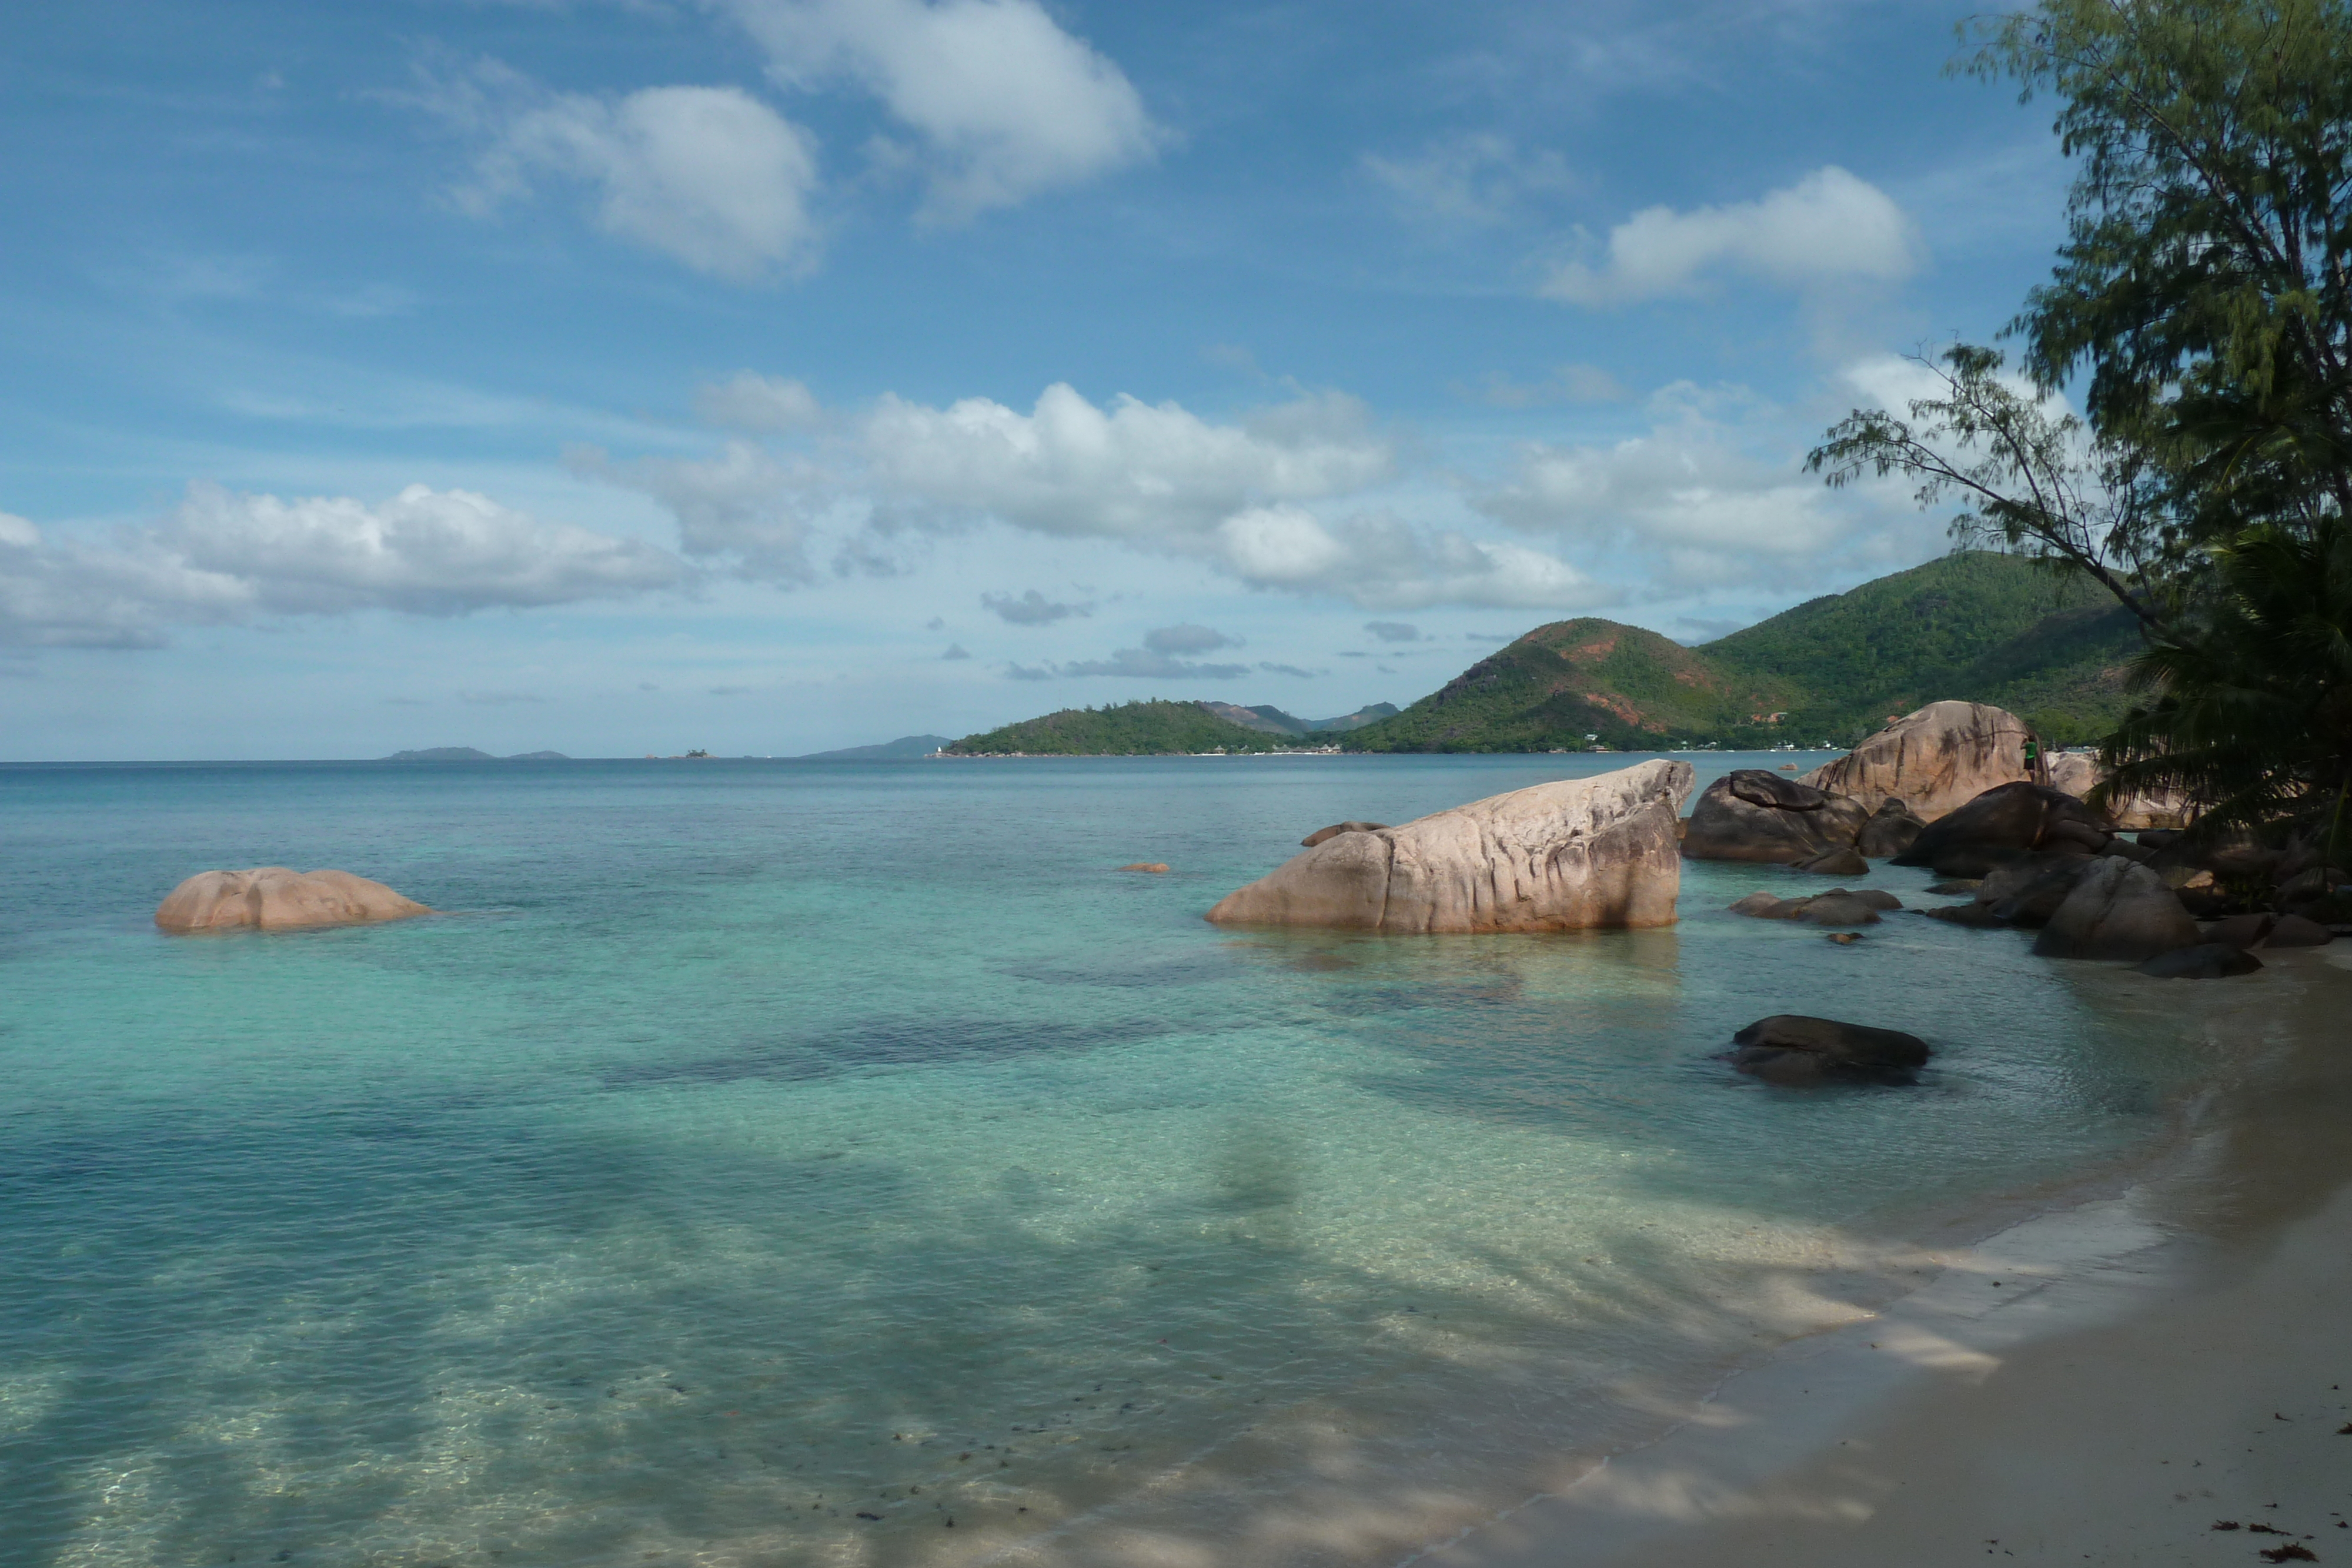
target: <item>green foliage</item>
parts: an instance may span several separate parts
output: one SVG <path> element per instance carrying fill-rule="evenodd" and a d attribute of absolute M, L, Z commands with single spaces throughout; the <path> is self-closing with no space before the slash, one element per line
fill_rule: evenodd
<path fill-rule="evenodd" d="M 2155 700 L 2131 711 L 2102 754 L 2114 769 L 2110 786 L 2118 794 L 2172 787 L 2209 803 L 2206 824 L 2255 826 L 2284 818 L 2319 816 L 2326 824 L 2335 864 L 2342 865 L 2347 795 L 2352 795 L 2352 529 L 2331 518 L 2308 532 L 2262 524 L 2213 552 L 2216 587 L 2197 624 L 2186 634 L 2156 642 L 2136 663 L 2130 680 Z"/>
<path fill-rule="evenodd" d="M 2054 128 L 2078 171 L 2069 202 L 2069 235 L 2051 282 L 2033 291 L 2016 324 L 2034 379 L 2052 387 L 2086 368 L 2089 418 L 2103 442 L 2136 454 L 2162 477 L 2170 549 L 2193 564 L 2197 548 L 2261 519 L 2302 526 L 2352 511 L 2352 9 L 2336 0 L 2044 0 L 2032 10 L 1987 26 L 1983 47 L 1963 68 L 2058 99 Z"/>
<path fill-rule="evenodd" d="M 2038 706 L 2053 722 L 2052 740 L 2095 739 L 2123 710 L 2123 664 L 2139 644 L 2130 618 L 2080 585 L 2008 555 L 1964 551 L 1804 604 L 1701 648 L 1685 648 L 1654 632 L 1589 618 L 1539 627 L 1399 715 L 1346 737 L 1348 749 L 1432 751 L 1581 749 L 1587 733 L 1615 748 L 1648 748 L 1701 741 L 1755 747 L 1786 740 L 1853 742 L 1898 714 L 1945 697 Z M 1779 725 L 1754 721 L 1777 711 L 1788 715 Z"/>
<path fill-rule="evenodd" d="M 1214 716 L 1196 703 L 1149 699 L 1100 708 L 1066 709 L 964 738 L 942 749 L 948 755 L 1100 755 L 1127 756 L 1274 751 L 1298 745 L 1295 738 L 1252 730 Z"/>

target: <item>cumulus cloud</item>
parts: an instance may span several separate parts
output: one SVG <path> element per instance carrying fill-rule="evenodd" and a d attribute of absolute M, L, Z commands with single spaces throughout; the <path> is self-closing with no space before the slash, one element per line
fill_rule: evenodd
<path fill-rule="evenodd" d="M 669 510 L 678 524 L 681 551 L 693 558 L 732 557 L 735 573 L 749 580 L 803 584 L 816 578 L 807 554 L 814 516 L 825 505 L 827 479 L 804 459 L 780 456 L 759 442 L 730 438 L 717 455 L 705 459 L 647 459 L 617 464 L 600 447 L 578 447 L 566 455 L 572 471 L 650 496 Z"/>
<path fill-rule="evenodd" d="M 1316 673 L 1298 666 L 1277 663 L 1261 662 L 1258 667 L 1261 671 L 1299 678 L 1316 678 Z"/>
<path fill-rule="evenodd" d="M 1143 640 L 1145 647 L 1155 653 L 1166 654 L 1193 654 L 1242 645 L 1240 640 L 1208 627 L 1187 622 L 1147 631 Z"/>
<path fill-rule="evenodd" d="M 419 96 L 418 102 L 464 129 L 482 144 L 470 179 L 455 193 L 460 206 L 479 215 L 526 194 L 544 177 L 575 181 L 595 191 L 594 220 L 608 232 L 668 255 L 692 268 L 741 283 L 803 271 L 814 264 L 820 234 L 810 205 L 819 180 L 815 139 L 757 99 L 735 88 L 674 86 L 644 89 L 617 98 L 551 92 L 502 65 L 488 62 Z"/>
<path fill-rule="evenodd" d="M 940 656 L 943 661 L 957 661 L 969 660 L 972 655 L 960 644 L 951 644 Z"/>
<path fill-rule="evenodd" d="M 1389 643 L 1409 643 L 1421 640 L 1418 627 L 1409 623 L 1385 621 L 1375 621 L 1365 623 L 1365 630 L 1378 639 Z"/>
<path fill-rule="evenodd" d="M 710 0 L 741 25 L 763 49 L 773 79 L 800 89 L 845 78 L 867 90 L 917 139 L 929 183 L 927 215 L 950 222 L 1079 183 L 1149 158 L 1165 138 L 1119 66 L 1062 27 L 1034 0 Z"/>
<path fill-rule="evenodd" d="M 985 592 L 981 595 L 982 605 L 1009 624 L 1030 626 L 1046 625 L 1074 616 L 1083 617 L 1092 614 L 1092 603 L 1076 604 L 1049 601 L 1034 587 L 1019 596 Z"/>
<path fill-rule="evenodd" d="M 541 520 L 471 492 L 413 486 L 376 506 L 349 497 L 298 497 L 236 493 L 200 481 L 167 517 L 100 544 L 79 538 L 52 539 L 23 518 L 0 514 L 0 643 L 22 646 L 135 647 L 159 645 L 172 625 L 236 623 L 278 615 L 331 614 L 370 609 L 447 617 L 494 607 L 543 606 L 684 586 L 692 573 L 677 558 L 642 542 Z"/>
<path fill-rule="evenodd" d="M 1751 580 L 1790 580 L 1817 570 L 1822 553 L 1849 540 L 1858 521 L 1853 505 L 1801 471 L 1801 447 L 1769 451 L 1784 434 L 1780 411 L 1733 406 L 1685 383 L 1665 390 L 1653 405 L 1658 419 L 1648 433 L 1606 444 L 1527 444 L 1519 448 L 1508 479 L 1471 495 L 1477 510 L 1514 527 L 1649 557 L 1662 565 L 1670 582 L 1690 588 Z"/>
<path fill-rule="evenodd" d="M 1714 272 L 1737 271 L 1788 288 L 1900 281 L 1916 268 L 1921 246 L 1916 226 L 1897 204 L 1875 187 L 1832 164 L 1757 201 L 1678 212 L 1662 205 L 1643 210 L 1611 230 L 1599 265 L 1580 259 L 1558 267 L 1542 287 L 1551 297 L 1587 306 L 1610 306 L 1696 291 Z"/>
<path fill-rule="evenodd" d="M 707 384 L 697 391 L 694 403 L 698 417 L 713 425 L 761 434 L 791 434 L 817 424 L 823 418 L 823 409 L 811 391 L 799 380 L 771 378 L 745 370 L 727 382 Z"/>
<path fill-rule="evenodd" d="M 1319 590 L 1341 594 L 1369 609 L 1409 610 L 1444 604 L 1534 609 L 1585 609 L 1612 602 L 1620 594 L 1549 554 L 1513 543 L 1479 541 L 1450 530 L 1425 535 L 1386 514 L 1358 515 L 1328 525 L 1300 507 L 1252 507 L 1227 519 L 1218 530 L 1227 566 L 1239 579 L 1256 587 Z"/>

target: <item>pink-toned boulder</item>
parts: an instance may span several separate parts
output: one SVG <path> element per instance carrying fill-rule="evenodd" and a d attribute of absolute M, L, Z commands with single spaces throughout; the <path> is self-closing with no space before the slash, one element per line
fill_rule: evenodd
<path fill-rule="evenodd" d="M 404 897 L 384 884 L 336 869 L 303 873 L 276 866 L 236 871 L 210 871 L 185 879 L 158 906 L 153 920 L 163 931 L 178 934 L 245 928 L 285 930 L 399 919 L 431 913 L 427 906 Z"/>
<path fill-rule="evenodd" d="M 1660 758 L 1595 778 L 1544 784 L 1475 801 L 1397 826 L 1341 833 L 1297 854 L 1268 875 L 1230 894 L 1207 913 L 1212 922 L 1348 927 L 1393 933 L 1475 933 L 1664 925 L 1674 923 L 1680 874 L 1676 815 L 1695 779 L 1690 764 Z"/>
<path fill-rule="evenodd" d="M 1803 776 L 1801 781 L 1828 793 L 1853 798 L 1872 812 L 1890 798 L 1902 800 L 1913 816 L 1930 823 L 1997 785 L 2031 779 L 2023 749 L 2032 732 L 2013 714 L 1985 704 L 1939 700 L 1900 718 L 1863 742 L 1850 753 Z"/>

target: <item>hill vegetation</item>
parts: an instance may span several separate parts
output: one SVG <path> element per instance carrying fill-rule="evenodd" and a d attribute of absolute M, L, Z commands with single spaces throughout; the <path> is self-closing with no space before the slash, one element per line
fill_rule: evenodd
<path fill-rule="evenodd" d="M 1234 724 L 1194 702 L 1144 700 L 1112 706 L 1066 709 L 964 738 L 942 748 L 949 756 L 1072 755 L 1139 756 L 1234 752 L 1262 753 L 1290 748 L 1297 738 L 1286 732 L 1272 733 Z"/>
<path fill-rule="evenodd" d="M 2054 744 L 2090 740 L 2106 732 L 2123 711 L 2122 667 L 2139 644 L 2131 616 L 2111 601 L 2010 555 L 1968 550 L 1803 604 L 1709 644 L 1688 649 L 1652 632 L 1587 617 L 1537 628 L 1396 716 L 1345 736 L 1344 748 L 1383 751 L 1525 751 L 1604 746 L 1622 750 L 1706 743 L 1759 747 L 1781 742 L 1851 744 L 1888 718 L 1942 697 L 1985 701 L 2017 711 Z"/>

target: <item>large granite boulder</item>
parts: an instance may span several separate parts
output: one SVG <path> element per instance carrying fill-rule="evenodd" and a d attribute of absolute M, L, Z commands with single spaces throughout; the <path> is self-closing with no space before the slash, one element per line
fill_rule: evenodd
<path fill-rule="evenodd" d="M 2038 850 L 2089 855 L 2101 852 L 2114 839 L 2109 824 L 2086 804 L 2062 791 L 2019 780 L 1988 789 L 1965 805 L 1930 822 L 1906 852 L 1893 858 L 1896 865 L 1928 865 L 1944 876 L 1980 876 L 2020 853 Z"/>
<path fill-rule="evenodd" d="M 2176 791 L 2165 790 L 2131 795 L 2109 803 L 2108 812 L 2121 831 L 2179 829 L 2187 820 L 2189 807 L 2186 798 Z M 2093 755 L 2080 751 L 2051 754 L 2044 758 L 2044 783 L 2079 799 L 2085 797 L 2108 776 Z"/>
<path fill-rule="evenodd" d="M 1940 700 L 1896 720 L 1842 758 L 1804 775 L 1802 781 L 1826 791 L 1853 798 L 1873 811 L 1891 798 L 1904 801 L 1911 814 L 1931 823 L 1997 785 L 2031 778 L 2024 749 L 2033 732 L 2018 716 L 1989 705 Z"/>
<path fill-rule="evenodd" d="M 2007 925 L 2036 927 L 2046 926 L 2095 860 L 2071 853 L 2031 852 L 1995 869 L 1983 879 L 1974 897 L 1977 903 L 1987 907 L 1995 918 Z"/>
<path fill-rule="evenodd" d="M 384 884 L 338 870 L 320 870 L 305 873 L 276 866 L 236 871 L 211 871 L 187 878 L 167 895 L 155 911 L 154 923 L 164 931 L 179 934 L 238 929 L 285 930 L 393 920 L 432 913 L 427 906 L 404 897 Z"/>
<path fill-rule="evenodd" d="M 1906 1032 L 1802 1015 L 1775 1015 L 1753 1022 L 1735 1033 L 1732 1064 L 1739 1071 L 1778 1084 L 1805 1086 L 1839 1081 L 1908 1082 L 1916 1069 L 1926 1064 L 1931 1053 L 1927 1042 Z"/>
<path fill-rule="evenodd" d="M 2161 877 L 2147 868 L 2116 856 L 2095 859 L 2042 930 L 2032 951 L 2043 956 L 2142 961 L 2176 949 L 2200 944 L 2204 940 L 2194 919 Z"/>
<path fill-rule="evenodd" d="M 1206 914 L 1212 922 L 1348 927 L 1393 933 L 1491 932 L 1666 925 L 1674 923 L 1680 876 L 1675 819 L 1695 779 L 1689 763 L 1660 758 L 1591 779 L 1544 784 L 1482 800 L 1391 828 L 1342 833 L 1293 857 L 1268 875 L 1229 894 Z"/>
<path fill-rule="evenodd" d="M 1858 803 L 1763 769 L 1737 769 L 1710 784 L 1695 803 L 1682 840 L 1682 853 L 1693 859 L 1797 864 L 1835 850 L 1851 849 L 1869 812 Z"/>

